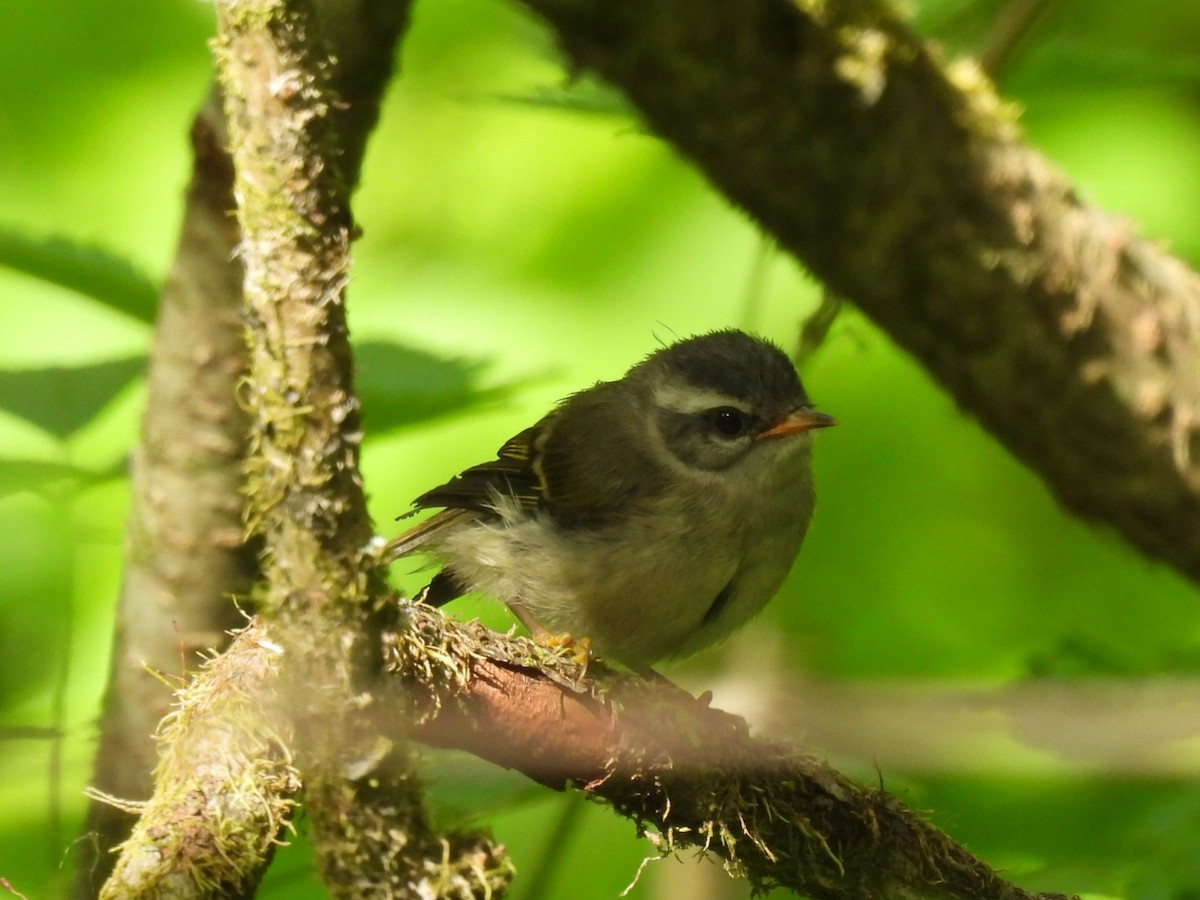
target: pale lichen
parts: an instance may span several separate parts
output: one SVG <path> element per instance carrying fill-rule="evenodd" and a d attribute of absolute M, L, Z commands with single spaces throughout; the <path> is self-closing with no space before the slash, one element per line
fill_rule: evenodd
<path fill-rule="evenodd" d="M 873 106 L 886 90 L 888 74 L 888 56 L 892 41 L 884 31 L 856 26 L 843 26 L 836 31 L 837 41 L 844 51 L 835 59 L 834 70 L 839 78 L 857 88 L 861 103 L 865 106 Z"/>
<path fill-rule="evenodd" d="M 1019 140 L 1020 134 L 1018 123 L 1022 110 L 1018 103 L 1003 98 L 996 92 L 994 83 L 976 59 L 964 57 L 952 61 L 944 69 L 947 79 L 960 91 L 962 100 L 957 107 L 959 124 L 978 136 L 1006 142 Z"/>

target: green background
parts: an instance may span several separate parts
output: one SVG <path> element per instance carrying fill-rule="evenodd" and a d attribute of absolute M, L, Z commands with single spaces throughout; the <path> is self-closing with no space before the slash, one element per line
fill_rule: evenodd
<path fill-rule="evenodd" d="M 1047 492 L 861 315 L 846 310 L 803 374 L 813 399 L 842 423 L 817 437 L 818 510 L 800 564 L 769 611 L 728 644 L 668 670 L 693 690 L 714 689 L 717 704 L 746 713 L 763 731 L 790 734 L 868 782 L 878 779 L 1026 887 L 1145 898 L 1200 896 L 1200 749 L 1195 708 L 1160 701 L 1160 688 L 1187 686 L 1200 660 L 1200 607 L 1193 586 L 1137 555 L 1110 531 L 1065 517 Z M 765 251 L 755 229 L 670 150 L 617 110 L 575 111 L 548 98 L 565 83 L 551 36 L 521 9 L 492 0 L 421 0 L 363 175 L 349 321 L 363 354 L 368 436 L 363 463 L 377 527 L 389 535 L 413 495 L 489 453 L 568 391 L 620 373 L 663 339 L 736 324 L 791 346 L 818 289 L 792 261 Z M 30 897 L 57 896 L 70 876 L 63 868 L 80 821 L 107 658 L 129 489 L 123 470 L 136 434 L 150 326 L 82 294 L 0 268 L 0 851 L 0 875 Z M 11 258 L 14 241 L 69 238 L 66 256 L 91 272 L 107 265 L 99 246 L 158 283 L 171 258 L 189 164 L 186 131 L 210 77 L 211 6 L 188 2 L 99 4 L 53 0 L 8 8 L 0 42 L 0 257 Z M 1096 1 L 1053 4 L 1004 74 L 1002 89 L 1023 106 L 1027 137 L 1072 175 L 1082 192 L 1195 264 L 1200 261 L 1200 3 Z M 544 896 L 614 898 L 652 850 L 629 823 L 465 759 L 431 761 L 438 799 L 447 818 L 471 809 L 507 843 L 524 876 L 512 893 L 521 898 L 564 812 L 573 824 Z M 1006 704 L 1018 687 L 1059 684 L 1076 677 L 1120 709 L 1146 706 L 1146 728 L 1126 736 L 1128 756 L 1095 751 L 1115 736 L 1075 734 L 1076 753 L 1062 750 L 1080 711 L 1071 694 L 1047 734 L 1034 734 Z M 1002 3 L 922 2 L 916 22 L 957 54 L 979 46 Z M 668 860 L 650 866 L 630 897 L 745 896 L 746 888 Z M 302 897 L 310 865 L 300 840 L 273 867 L 263 896 Z M 396 381 L 412 372 L 435 389 L 417 424 L 397 425 Z M 991 729 L 972 738 L 938 699 L 965 690 Z M 1172 737 L 1159 765 L 1133 765 L 1166 717 Z M 506 615 L 485 601 L 463 600 L 454 609 L 506 627 Z M 383 340 L 424 352 L 393 365 Z M 396 581 L 411 590 L 422 578 L 399 565 Z M 58 752 L 40 728 L 65 729 Z"/>

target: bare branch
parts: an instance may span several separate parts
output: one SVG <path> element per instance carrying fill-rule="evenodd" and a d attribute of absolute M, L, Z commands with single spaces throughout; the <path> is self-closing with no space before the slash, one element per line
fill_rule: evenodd
<path fill-rule="evenodd" d="M 244 373 L 245 353 L 241 315 L 241 266 L 234 254 L 238 230 L 233 218 L 232 167 L 224 149 L 225 133 L 218 100 L 213 94 L 192 125 L 193 171 L 175 259 L 161 295 L 148 378 L 148 391 L 140 444 L 133 457 L 132 501 L 127 530 L 127 556 L 92 786 L 100 792 L 133 801 L 149 798 L 155 758 L 152 736 L 171 702 L 166 676 L 181 677 L 199 664 L 201 652 L 223 644 L 224 632 L 241 621 L 230 597 L 247 593 L 257 569 L 253 551 L 243 543 L 240 463 L 244 452 L 247 417 L 234 401 L 235 386 Z M 117 807 L 92 800 L 85 828 L 95 838 L 79 842 L 78 896 L 93 896 L 109 873 L 114 859 L 108 851 L 128 835 L 134 817 Z"/>

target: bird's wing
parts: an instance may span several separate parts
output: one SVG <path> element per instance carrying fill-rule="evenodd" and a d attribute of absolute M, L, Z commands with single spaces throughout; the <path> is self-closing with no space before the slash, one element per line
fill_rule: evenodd
<path fill-rule="evenodd" d="M 534 445 L 554 414 L 552 413 L 537 424 L 523 431 L 506 442 L 497 453 L 497 458 L 467 469 L 443 484 L 423 493 L 413 501 L 413 508 L 404 518 L 425 509 L 440 508 L 439 512 L 390 541 L 385 552 L 390 560 L 416 551 L 446 531 L 468 520 L 494 517 L 496 499 L 506 497 L 515 500 L 520 509 L 531 512 L 539 508 L 543 495 L 539 474 L 533 468 Z"/>
<path fill-rule="evenodd" d="M 462 509 L 444 509 L 389 541 L 384 548 L 384 556 L 389 562 L 417 551 L 424 545 L 458 523 L 477 517 L 479 513 Z"/>
<path fill-rule="evenodd" d="M 628 397 L 612 396 L 626 389 L 619 381 L 599 384 L 575 396 L 559 410 L 555 420 L 539 439 L 533 464 L 542 486 L 541 506 L 563 527 L 603 527 L 626 515 L 636 515 L 640 505 L 662 491 L 662 466 L 651 457 L 643 436 L 637 433 L 641 418 L 630 406 Z"/>
<path fill-rule="evenodd" d="M 468 469 L 414 499 L 412 513 L 435 507 L 441 511 L 389 542 L 389 559 L 414 552 L 449 529 L 470 519 L 495 518 L 497 499 L 515 500 L 515 508 L 530 515 L 539 510 L 548 513 L 561 527 L 598 527 L 611 522 L 661 490 L 661 466 L 652 463 L 632 431 L 628 406 L 608 393 L 621 390 L 618 382 L 607 382 L 578 393 L 534 425 L 511 438 L 497 452 L 497 458 Z"/>
<path fill-rule="evenodd" d="M 423 493 L 413 501 L 414 512 L 425 508 L 441 508 L 473 511 L 486 514 L 493 513 L 497 496 L 512 498 L 523 509 L 531 511 L 537 509 L 542 499 L 543 489 L 533 463 L 536 445 L 547 428 L 553 414 L 507 441 L 497 453 L 496 459 L 469 468 L 443 484 Z"/>

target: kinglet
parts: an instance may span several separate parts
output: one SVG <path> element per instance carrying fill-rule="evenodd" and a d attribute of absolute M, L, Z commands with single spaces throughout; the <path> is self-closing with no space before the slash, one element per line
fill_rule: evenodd
<path fill-rule="evenodd" d="M 662 658 L 686 656 L 723 639 L 759 611 L 781 585 L 800 547 L 813 509 L 809 430 L 834 425 L 836 420 L 812 408 L 789 358 L 774 345 L 733 329 L 686 339 L 652 353 L 619 380 L 601 383 L 566 398 L 549 414 L 502 445 L 495 460 L 477 465 L 415 499 L 413 509 L 440 508 L 432 517 L 389 542 L 387 559 L 427 550 L 444 566 L 425 591 L 425 601 L 439 605 L 471 590 L 502 600 L 537 638 L 559 631 L 589 640 L 596 654 L 641 669 Z"/>

